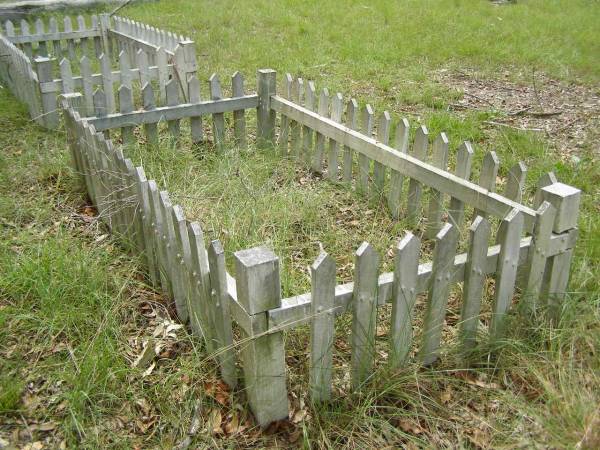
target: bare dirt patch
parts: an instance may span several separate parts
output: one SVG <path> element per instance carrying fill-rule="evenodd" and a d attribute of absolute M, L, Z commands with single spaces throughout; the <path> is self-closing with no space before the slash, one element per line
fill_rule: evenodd
<path fill-rule="evenodd" d="M 572 159 L 581 155 L 585 149 L 590 149 L 593 156 L 600 156 L 600 88 L 580 85 L 558 81 L 540 73 L 531 72 L 529 84 L 519 83 L 508 80 L 512 73 L 505 71 L 500 79 L 480 79 L 475 73 L 441 71 L 436 74 L 438 81 L 463 92 L 463 98 L 449 105 L 449 109 L 458 112 L 471 110 L 490 111 L 498 113 L 498 118 L 486 122 L 490 127 L 497 128 L 508 127 L 542 133 L 565 159 Z"/>

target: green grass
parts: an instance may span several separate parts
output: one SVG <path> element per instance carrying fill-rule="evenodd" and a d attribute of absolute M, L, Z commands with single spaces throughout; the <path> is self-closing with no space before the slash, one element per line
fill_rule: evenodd
<path fill-rule="evenodd" d="M 529 168 L 527 196 L 534 194 L 536 181 L 545 171 L 554 170 L 561 181 L 583 189 L 579 237 L 569 294 L 563 304 L 561 320 L 555 327 L 541 320 L 514 319 L 498 358 L 487 360 L 485 345 L 478 349 L 474 368 L 466 371 L 450 346 L 440 366 L 425 370 L 413 365 L 392 374 L 381 364 L 371 385 L 362 394 L 350 394 L 344 376 L 348 372 L 347 317 L 338 323 L 334 403 L 315 407 L 307 397 L 307 329 L 286 335 L 290 391 L 309 407 L 309 418 L 262 434 L 251 425 L 237 435 L 212 434 L 208 422 L 219 412 L 224 423 L 245 423 L 247 407 L 243 391 L 232 392 L 223 406 L 207 389 L 217 380 L 214 366 L 196 340 L 179 329 L 177 337 L 160 340 L 168 347 L 149 376 L 131 365 L 145 341 L 168 316 L 165 300 L 144 286 L 136 257 L 124 253 L 84 208 L 83 187 L 70 169 L 63 132 L 44 132 L 28 121 L 25 112 L 4 89 L 0 95 L 0 438 L 13 441 L 14 430 L 22 430 L 20 443 L 45 439 L 50 448 L 64 440 L 67 448 L 170 448 L 186 436 L 196 400 L 201 401 L 201 427 L 192 444 L 199 448 L 233 448 L 300 445 L 306 448 L 487 447 L 533 447 L 572 448 L 588 434 L 583 447 L 598 448 L 594 419 L 598 421 L 600 398 L 600 267 L 600 212 L 597 203 L 600 172 L 591 141 L 585 143 L 578 166 L 565 161 L 543 136 L 509 130 L 490 132 L 483 122 L 496 112 L 472 112 L 460 117 L 444 109 L 462 94 L 432 80 L 436 70 L 470 68 L 489 78 L 510 67 L 514 79 L 526 79 L 533 68 L 563 79 L 597 85 L 599 79 L 593 68 L 600 40 L 595 25 L 599 2 L 587 1 L 524 1 L 498 8 L 486 1 L 422 2 L 356 2 L 340 7 L 336 2 L 218 2 L 166 1 L 131 4 L 121 14 L 191 36 L 198 44 L 202 74 L 244 71 L 250 80 L 259 66 L 288 71 L 374 103 L 377 111 L 411 105 L 433 134 L 446 130 L 454 150 L 464 138 L 476 143 L 475 174 L 485 150 L 496 149 L 502 162 L 501 179 L 512 164 L 523 159 Z M 208 238 L 222 239 L 231 265 L 231 252 L 268 241 L 282 257 L 285 296 L 308 290 L 308 265 L 319 251 L 319 242 L 337 258 L 339 282 L 351 278 L 351 254 L 364 238 L 385 254 L 408 225 L 390 222 L 383 207 L 319 179 L 267 152 L 226 150 L 224 158 L 205 146 L 193 148 L 185 143 L 174 148 L 166 145 L 153 152 L 138 147 L 128 151 L 203 227 Z M 460 302 L 451 297 L 447 319 L 451 326 L 460 312 Z M 357 214 L 360 208 L 372 211 L 368 216 Z M 385 255 L 384 264 L 389 270 L 391 259 Z M 447 341 L 455 339 L 449 325 Z M 386 349 L 383 337 L 377 348 Z"/>

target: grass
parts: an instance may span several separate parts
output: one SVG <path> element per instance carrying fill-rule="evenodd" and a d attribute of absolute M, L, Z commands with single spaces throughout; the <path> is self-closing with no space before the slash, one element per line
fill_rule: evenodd
<path fill-rule="evenodd" d="M 425 370 L 414 364 L 395 374 L 380 365 L 371 386 L 360 394 L 348 393 L 347 318 L 339 320 L 336 345 L 336 399 L 330 406 L 311 405 L 306 393 L 307 348 L 305 328 L 285 336 L 294 421 L 260 433 L 248 417 L 243 391 L 223 392 L 213 365 L 197 341 L 183 330 L 163 331 L 171 324 L 166 301 L 144 285 L 136 258 L 123 253 L 87 207 L 80 183 L 70 169 L 63 133 L 47 133 L 28 122 L 25 112 L 4 89 L 0 93 L 0 275 L 0 438 L 19 445 L 37 440 L 50 447 L 113 448 L 170 448 L 185 438 L 196 403 L 200 400 L 200 430 L 192 442 L 197 448 L 226 448 L 303 446 L 307 448 L 526 447 L 597 447 L 600 394 L 600 293 L 598 289 L 600 249 L 598 194 L 600 175 L 591 141 L 585 143 L 578 166 L 566 161 L 542 136 L 510 130 L 491 133 L 484 124 L 490 112 L 472 112 L 460 117 L 443 109 L 463 94 L 431 80 L 438 70 L 468 67 L 489 78 L 509 67 L 514 78 L 526 79 L 532 67 L 563 79 L 597 85 L 592 56 L 598 53 L 598 33 L 593 24 L 598 2 L 520 2 L 507 8 L 480 1 L 382 3 L 351 3 L 341 12 L 335 2 L 222 3 L 173 1 L 128 5 L 122 14 L 189 35 L 199 43 L 202 73 L 241 70 L 250 76 L 258 66 L 293 72 L 374 102 L 377 110 L 415 105 L 412 118 L 427 124 L 432 134 L 446 130 L 453 150 L 463 138 L 477 143 L 476 173 L 484 150 L 496 149 L 502 162 L 501 179 L 513 162 L 524 160 L 529 168 L 527 195 L 532 196 L 538 176 L 553 169 L 561 180 L 584 190 L 579 236 L 570 291 L 564 303 L 560 322 L 554 327 L 543 321 L 514 318 L 498 358 L 488 360 L 483 346 L 473 369 L 465 370 L 450 346 L 441 365 Z M 267 152 L 226 150 L 224 158 L 205 146 L 164 146 L 153 152 L 134 147 L 128 151 L 195 218 L 200 219 L 208 237 L 223 240 L 230 264 L 232 251 L 269 241 L 284 260 L 284 295 L 308 290 L 307 265 L 317 255 L 319 242 L 337 258 L 340 282 L 351 277 L 351 254 L 363 238 L 373 243 L 385 255 L 407 224 L 391 222 L 377 203 L 366 206 L 363 199 L 316 178 Z M 132 363 L 152 335 L 162 345 L 153 371 L 146 374 Z M 454 296 L 449 303 L 448 325 L 455 323 L 461 306 Z M 367 206 L 372 213 L 364 217 L 356 212 Z M 377 348 L 386 349 L 383 337 Z"/>

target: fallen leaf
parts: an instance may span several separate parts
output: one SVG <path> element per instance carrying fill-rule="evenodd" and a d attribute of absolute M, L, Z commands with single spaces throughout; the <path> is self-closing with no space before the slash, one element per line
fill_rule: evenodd
<path fill-rule="evenodd" d="M 219 409 L 211 409 L 208 419 L 208 423 L 209 431 L 213 434 L 220 434 L 224 432 L 221 427 L 222 421 L 222 415 Z"/>
<path fill-rule="evenodd" d="M 133 367 L 146 368 L 152 361 L 156 355 L 154 340 L 149 339 L 146 343 L 144 348 L 138 357 L 133 363 Z"/>

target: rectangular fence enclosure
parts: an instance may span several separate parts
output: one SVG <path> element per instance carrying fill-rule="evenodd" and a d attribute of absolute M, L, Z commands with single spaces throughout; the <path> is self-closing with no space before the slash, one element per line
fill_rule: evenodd
<path fill-rule="evenodd" d="M 313 402 L 331 400 L 336 317 L 350 317 L 349 373 L 352 389 L 358 390 L 371 379 L 378 357 L 375 343 L 380 318 L 377 310 L 388 304 L 391 309 L 386 337 L 390 368 L 401 368 L 413 360 L 427 366 L 444 357 L 444 324 L 451 292 L 460 297 L 457 345 L 467 362 L 474 347 L 485 338 L 492 349 L 502 344 L 509 314 L 548 314 L 555 319 L 560 313 L 576 241 L 580 190 L 559 182 L 551 172 L 541 177 L 531 203 L 524 192 L 527 169 L 522 162 L 510 168 L 503 192 L 497 192 L 496 181 L 500 163 L 494 151 L 485 155 L 476 181 L 472 170 L 473 146 L 466 141 L 452 152 L 445 132 L 433 137 L 422 124 L 411 136 L 409 121 L 384 111 L 376 117 L 373 107 L 325 90 L 318 93 L 314 83 L 285 74 L 278 94 L 275 70 L 258 70 L 255 92 L 248 92 L 240 72 L 231 76 L 231 96 L 225 96 L 216 74 L 207 81 L 210 97 L 203 100 L 190 41 L 122 18 L 102 19 L 92 29 L 82 25 L 79 35 L 36 27 L 36 39 L 7 25 L 0 45 L 11 55 L 0 72 L 8 87 L 32 109 L 49 113 L 35 101 L 44 101 L 45 89 L 60 100 L 73 165 L 99 215 L 130 251 L 142 256 L 150 284 L 173 300 L 179 319 L 204 341 L 208 352 L 215 355 L 223 380 L 233 387 L 241 380 L 256 420 L 262 425 L 289 417 L 285 333 L 302 325 L 310 327 L 309 390 Z M 218 239 L 206 243 L 200 223 L 187 217 L 183 208 L 172 201 L 169 192 L 126 155 L 129 142 L 156 145 L 162 132 L 180 140 L 188 125 L 192 143 L 212 141 L 218 153 L 230 136 L 239 148 L 250 145 L 321 175 L 320 182 L 351 190 L 367 201 L 382 202 L 393 219 L 410 219 L 415 229 L 402 235 L 395 248 L 393 271 L 381 272 L 382 255 L 368 242 L 363 242 L 352 255 L 354 263 L 352 282 L 339 284 L 336 279 L 337 262 L 324 247 L 310 267 L 310 290 L 282 299 L 280 258 L 268 247 L 226 249 L 234 255 L 234 274 L 227 271 L 224 247 Z M 60 61 L 60 80 L 41 68 L 51 60 L 44 56 L 31 67 L 31 57 L 52 42 L 70 39 L 76 45 L 86 39 L 99 39 L 103 49 L 96 57 L 103 70 L 93 75 L 85 63 L 74 76 L 72 58 Z M 417 340 L 412 333 L 418 296 L 426 296 L 422 328 Z M 485 283 L 493 279 L 490 321 L 481 321 Z M 21 82 L 39 86 L 40 97 L 33 100 Z M 120 68 L 113 72 L 107 61 L 116 57 Z M 103 59 L 109 45 L 120 52 Z M 20 83 L 14 74 L 26 74 Z M 163 54 L 171 55 L 163 65 Z"/>

